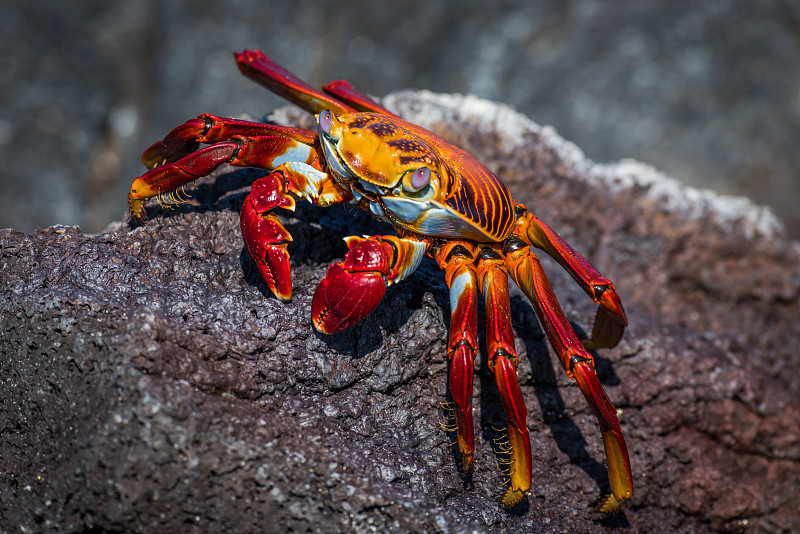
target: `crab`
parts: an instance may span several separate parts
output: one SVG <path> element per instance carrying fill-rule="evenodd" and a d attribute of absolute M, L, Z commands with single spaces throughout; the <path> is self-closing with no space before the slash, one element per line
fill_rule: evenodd
<path fill-rule="evenodd" d="M 276 208 L 293 210 L 298 197 L 323 207 L 346 202 L 367 211 L 394 229 L 394 234 L 345 238 L 348 249 L 343 261 L 330 266 L 312 298 L 312 323 L 319 332 L 333 335 L 355 324 L 376 308 L 388 286 L 410 277 L 426 254 L 443 269 L 450 296 L 449 377 L 462 470 L 469 472 L 473 465 L 475 447 L 471 405 L 474 360 L 478 351 L 477 318 L 479 292 L 484 296 L 489 369 L 494 375 L 508 422 L 509 454 L 508 484 L 500 500 L 508 508 L 520 501 L 531 488 L 531 450 L 524 402 L 517 380 L 518 359 L 510 320 L 509 275 L 530 300 L 540 322 L 568 377 L 576 382 L 599 423 L 607 459 L 610 491 L 598 506 L 603 513 L 616 512 L 633 493 L 629 455 L 615 409 L 596 376 L 591 349 L 614 347 L 620 341 L 628 320 L 614 285 L 546 224 L 513 199 L 504 183 L 471 155 L 432 132 L 400 118 L 344 81 L 334 81 L 317 91 L 257 50 L 234 54 L 242 74 L 317 116 L 315 131 L 202 114 L 176 128 L 144 152 L 141 159 L 150 170 L 134 180 L 128 197 L 131 217 L 142 220 L 146 199 L 167 195 L 224 164 L 265 169 L 265 175 L 254 182 L 241 210 L 240 224 L 245 246 L 269 289 L 278 299 L 289 300 L 292 292 L 288 244 L 293 238 L 276 217 Z M 554 258 L 599 307 L 589 340 L 579 339 L 562 310 L 532 246 Z"/>

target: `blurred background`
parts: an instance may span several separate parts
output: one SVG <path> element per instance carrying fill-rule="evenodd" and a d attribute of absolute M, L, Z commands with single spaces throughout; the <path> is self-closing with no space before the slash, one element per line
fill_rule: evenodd
<path fill-rule="evenodd" d="M 314 85 L 343 77 L 373 96 L 409 88 L 473 94 L 510 105 L 541 124 L 551 125 L 598 163 L 630 157 L 652 164 L 685 183 L 751 198 L 774 209 L 794 237 L 800 237 L 800 4 L 795 0 L 689 0 L 628 2 L 609 0 L 442 0 L 375 1 L 245 0 L 228 2 L 205 0 L 88 0 L 69 2 L 0 0 L 0 226 L 27 231 L 53 224 L 80 225 L 85 232 L 96 232 L 124 216 L 129 183 L 143 171 L 137 155 L 175 126 L 203 112 L 260 117 L 283 102 L 239 75 L 231 53 L 257 47 Z"/>

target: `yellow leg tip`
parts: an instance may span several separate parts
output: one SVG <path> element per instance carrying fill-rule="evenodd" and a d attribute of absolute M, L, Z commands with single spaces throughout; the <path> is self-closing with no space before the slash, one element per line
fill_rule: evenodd
<path fill-rule="evenodd" d="M 474 464 L 474 457 L 472 453 L 466 454 L 465 455 L 462 450 L 462 469 L 463 473 L 469 473 L 472 471 Z"/>
<path fill-rule="evenodd" d="M 291 287 L 287 292 L 282 292 L 276 288 L 272 290 L 275 297 L 283 302 L 287 302 L 291 300 L 292 296 Z M 328 333 L 321 330 L 319 330 L 323 333 Z"/>
<path fill-rule="evenodd" d="M 526 492 L 519 489 L 509 488 L 506 492 L 504 496 L 500 500 L 501 504 L 507 508 L 511 508 L 521 501 L 526 494 Z"/>
<path fill-rule="evenodd" d="M 462 458 L 462 470 L 464 473 L 468 473 L 472 470 L 473 466 L 474 458 L 474 450 L 470 448 L 467 444 L 466 440 L 459 436 L 458 437 L 458 444 L 459 448 Z"/>
<path fill-rule="evenodd" d="M 600 505 L 598 509 L 601 513 L 606 514 L 613 514 L 619 511 L 623 505 L 627 501 L 627 497 L 621 498 L 618 499 L 613 493 L 610 493 Z"/>
<path fill-rule="evenodd" d="M 133 218 L 137 221 L 141 221 L 145 219 L 144 206 L 144 200 L 138 199 L 129 199 L 129 209 L 131 213 Z"/>

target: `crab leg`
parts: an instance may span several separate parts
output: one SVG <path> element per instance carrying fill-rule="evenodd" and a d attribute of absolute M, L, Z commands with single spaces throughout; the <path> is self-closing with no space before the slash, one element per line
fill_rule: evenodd
<path fill-rule="evenodd" d="M 615 409 L 598 380 L 595 372 L 593 359 L 583 346 L 571 327 L 558 302 L 539 261 L 527 247 L 523 246 L 509 253 L 506 257 L 505 263 L 512 278 L 529 298 L 551 344 L 559 357 L 567 375 L 577 383 L 600 425 L 608 464 L 609 479 L 612 492 L 602 504 L 600 510 L 606 513 L 614 512 L 633 494 L 630 464 L 626 443 L 619 424 Z"/>
<path fill-rule="evenodd" d="M 310 146 L 315 143 L 316 135 L 313 131 L 215 116 L 203 113 L 198 117 L 190 120 L 172 130 L 164 139 L 155 143 L 142 154 L 141 160 L 149 170 L 166 163 L 173 162 L 194 152 L 198 149 L 201 143 L 210 144 L 229 140 L 236 136 L 242 136 L 250 138 L 276 136 L 295 140 Z"/>
<path fill-rule="evenodd" d="M 358 111 L 364 111 L 396 116 L 381 106 L 369 96 L 354 89 L 347 81 L 338 80 L 322 86 L 324 93 L 317 90 L 298 78 L 292 73 L 276 63 L 260 51 L 246 51 L 234 54 L 241 71 L 248 78 L 266 87 L 273 92 L 314 114 L 326 109 L 336 114 L 351 113 Z"/>
<path fill-rule="evenodd" d="M 352 326 L 374 310 L 384 295 L 387 286 L 405 279 L 416 270 L 425 254 L 427 243 L 413 238 L 402 238 L 387 235 L 363 238 L 352 236 L 345 239 L 349 249 L 343 261 L 332 264 L 315 292 L 312 302 L 312 319 L 317 330 L 323 333 L 333 334 Z"/>
<path fill-rule="evenodd" d="M 510 486 L 500 502 L 510 508 L 522 499 L 531 486 L 531 457 L 530 440 L 526 422 L 527 412 L 518 384 L 516 373 L 518 361 L 510 318 L 510 304 L 508 290 L 508 275 L 499 254 L 485 247 L 479 254 L 477 273 L 484 297 L 486 308 L 486 341 L 489 354 L 489 368 L 493 371 L 509 425 L 510 462 L 509 466 Z"/>
<path fill-rule="evenodd" d="M 139 218 L 143 217 L 143 204 L 146 199 L 174 190 L 201 177 L 209 174 L 223 164 L 258 167 L 271 170 L 288 160 L 302 163 L 311 168 L 312 164 L 317 164 L 318 155 L 315 149 L 307 143 L 307 137 L 303 135 L 292 136 L 295 129 L 280 130 L 283 135 L 254 136 L 250 137 L 236 135 L 226 140 L 212 144 L 175 161 L 154 168 L 133 181 L 129 195 L 129 206 L 134 217 Z"/>
<path fill-rule="evenodd" d="M 450 360 L 449 380 L 451 393 L 455 406 L 455 411 L 459 449 L 462 455 L 462 469 L 467 473 L 472 467 L 474 452 L 474 432 L 471 401 L 473 390 L 474 360 L 478 349 L 477 338 L 477 275 L 473 263 L 474 259 L 472 247 L 469 243 L 450 242 L 437 252 L 435 260 L 445 272 L 445 277 L 450 293 L 451 320 L 450 327 L 450 334 L 447 353 Z"/>
<path fill-rule="evenodd" d="M 576 281 L 590 298 L 599 305 L 591 336 L 591 347 L 608 348 L 616 346 L 623 334 L 628 321 L 620 299 L 611 280 L 602 276 L 589 262 L 569 245 L 551 228 L 535 216 L 529 213 L 520 220 L 515 234 L 527 243 L 543 250 L 560 264 Z"/>
<path fill-rule="evenodd" d="M 246 50 L 241 53 L 234 54 L 240 70 L 246 77 L 262 85 L 274 93 L 316 115 L 325 109 L 337 114 L 355 113 L 356 109 L 310 86 L 295 75 L 273 61 L 262 52 Z"/>
<path fill-rule="evenodd" d="M 374 112 L 398 117 L 380 105 L 367 95 L 356 90 L 346 80 L 337 80 L 322 86 L 324 92 L 353 107 L 362 112 Z"/>

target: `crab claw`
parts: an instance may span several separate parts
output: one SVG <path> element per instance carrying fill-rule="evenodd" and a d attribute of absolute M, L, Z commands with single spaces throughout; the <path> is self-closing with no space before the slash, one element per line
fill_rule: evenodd
<path fill-rule="evenodd" d="M 312 301 L 312 317 L 315 328 L 322 333 L 330 334 L 337 333 L 355 324 L 371 312 L 379 303 L 385 292 L 385 285 L 382 273 L 374 271 L 358 271 L 347 267 L 345 263 L 339 262 L 330 266 L 325 277 L 318 286 Z"/>
<path fill-rule="evenodd" d="M 339 332 L 360 321 L 376 307 L 384 295 L 386 286 L 383 278 L 390 275 L 390 264 L 394 251 L 390 244 L 375 238 L 364 239 L 357 237 L 348 237 L 346 241 L 350 250 L 345 256 L 344 262 L 338 262 L 330 266 L 325 277 L 319 284 L 312 301 L 312 319 L 316 329 L 323 333 L 331 334 Z"/>
<path fill-rule="evenodd" d="M 283 193 L 283 183 L 279 173 L 273 173 L 256 181 L 244 203 L 240 215 L 240 225 L 246 248 L 255 262 L 264 281 L 276 297 L 282 300 L 289 300 L 292 293 L 291 274 L 287 245 L 293 238 L 271 211 L 275 207 L 294 209 L 294 200 Z"/>
<path fill-rule="evenodd" d="M 423 242 L 408 238 L 400 238 L 393 236 L 376 236 L 367 238 L 349 237 L 345 239 L 350 250 L 345 256 L 344 262 L 338 262 L 330 266 L 324 279 L 320 282 L 312 301 L 312 319 L 316 329 L 322 333 L 331 334 L 339 332 L 355 324 L 376 308 L 384 294 L 387 285 L 402 280 L 415 270 L 423 257 L 426 246 Z"/>

